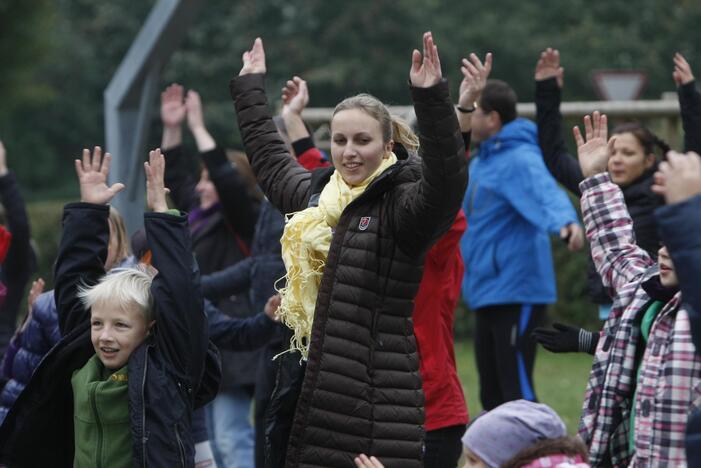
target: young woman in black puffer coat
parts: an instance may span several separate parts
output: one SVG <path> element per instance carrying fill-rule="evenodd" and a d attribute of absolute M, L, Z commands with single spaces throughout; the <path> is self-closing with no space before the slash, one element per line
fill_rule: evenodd
<path fill-rule="evenodd" d="M 356 455 L 363 453 L 377 457 L 387 467 L 421 467 L 424 412 L 418 356 L 411 318 L 414 298 L 422 276 L 422 267 L 427 250 L 452 224 L 461 204 L 467 182 L 467 164 L 461 135 L 431 33 L 424 34 L 424 53 L 413 52 L 410 80 L 420 136 L 418 140 L 409 129 L 392 118 L 383 104 L 367 94 L 344 99 L 336 108 L 331 122 L 333 167 L 309 173 L 291 158 L 272 121 L 264 89 L 265 57 L 260 38 L 243 57 L 244 66 L 230 86 L 246 151 L 259 183 L 271 202 L 290 217 L 281 241 L 287 273 L 280 311 L 281 320 L 291 329 L 290 351 L 281 357 L 278 384 L 269 409 L 267 466 L 306 466 L 353 467 Z M 408 151 L 392 151 L 400 144 Z"/>

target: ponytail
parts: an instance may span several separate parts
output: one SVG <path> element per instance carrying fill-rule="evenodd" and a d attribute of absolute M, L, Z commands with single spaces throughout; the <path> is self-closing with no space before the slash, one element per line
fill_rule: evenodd
<path fill-rule="evenodd" d="M 392 132 L 392 139 L 395 143 L 401 145 L 408 151 L 416 151 L 419 146 L 419 140 L 417 136 L 406 122 L 398 116 L 393 115 L 391 116 Z"/>

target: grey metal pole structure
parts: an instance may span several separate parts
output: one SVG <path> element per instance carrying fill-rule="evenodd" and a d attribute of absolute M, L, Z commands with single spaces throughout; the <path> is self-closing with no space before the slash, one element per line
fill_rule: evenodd
<path fill-rule="evenodd" d="M 185 34 L 203 1 L 199 0 L 158 0 L 104 92 L 106 148 L 113 156 L 109 183 L 117 181 L 125 183 L 126 187 L 115 199 L 113 203 L 123 216 L 130 234 L 143 224 L 145 181 L 143 171 L 149 127 L 162 69 Z"/>

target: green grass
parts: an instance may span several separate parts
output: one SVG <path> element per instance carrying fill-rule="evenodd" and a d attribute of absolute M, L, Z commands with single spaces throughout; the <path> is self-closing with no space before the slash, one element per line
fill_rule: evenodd
<path fill-rule="evenodd" d="M 575 435 L 580 415 L 586 385 L 592 361 L 592 356 L 585 354 L 575 353 L 553 354 L 539 347 L 537 354 L 534 375 L 535 390 L 539 401 L 552 407 L 562 418 L 566 424 L 570 434 Z M 473 342 L 469 340 L 463 340 L 455 343 L 455 347 L 458 372 L 461 381 L 471 417 L 477 416 L 482 410 L 479 400 L 478 385 L 478 376 L 475 363 Z"/>

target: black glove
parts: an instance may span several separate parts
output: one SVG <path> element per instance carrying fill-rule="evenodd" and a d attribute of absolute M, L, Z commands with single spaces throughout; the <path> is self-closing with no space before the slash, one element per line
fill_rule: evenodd
<path fill-rule="evenodd" d="M 553 329 L 541 327 L 534 329 L 532 335 L 536 341 L 549 351 L 557 353 L 570 352 L 586 352 L 590 354 L 594 354 L 599 337 L 598 333 L 588 331 L 581 328 L 571 326 L 559 323 L 553 323 Z"/>

